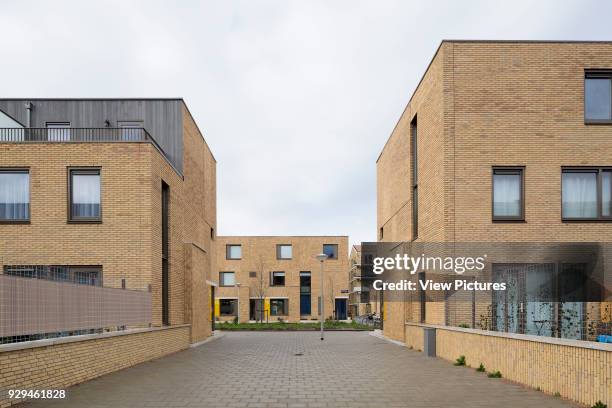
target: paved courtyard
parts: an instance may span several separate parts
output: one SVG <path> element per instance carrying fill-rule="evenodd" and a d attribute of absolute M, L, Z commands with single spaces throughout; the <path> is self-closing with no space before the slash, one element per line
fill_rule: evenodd
<path fill-rule="evenodd" d="M 424 357 L 419 353 L 391 343 L 364 332 L 330 332 L 322 343 L 316 332 L 228 332 L 219 338 L 200 346 L 93 380 L 68 389 L 68 400 L 54 402 L 40 401 L 25 404 L 20 407 L 156 407 L 441 407 L 567 407 L 571 405 L 564 401 L 499 379 L 490 379 L 472 369 L 454 366 L 449 362 Z"/>

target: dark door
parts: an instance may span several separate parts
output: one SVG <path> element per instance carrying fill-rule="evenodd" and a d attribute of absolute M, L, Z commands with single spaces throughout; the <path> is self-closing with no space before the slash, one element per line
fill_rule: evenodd
<path fill-rule="evenodd" d="M 211 328 L 214 332 L 215 328 L 215 287 L 210 285 L 211 289 L 211 296 L 210 300 L 211 314 Z"/>
<path fill-rule="evenodd" d="M 336 320 L 346 320 L 347 318 L 347 299 L 335 299 L 335 304 Z"/>
<path fill-rule="evenodd" d="M 310 272 L 300 272 L 300 316 L 311 316 L 311 276 Z"/>
<path fill-rule="evenodd" d="M 162 325 L 169 325 L 169 246 L 169 187 L 166 183 L 162 181 L 161 210 L 162 219 L 161 222 L 162 229 L 161 233 L 162 239 Z"/>

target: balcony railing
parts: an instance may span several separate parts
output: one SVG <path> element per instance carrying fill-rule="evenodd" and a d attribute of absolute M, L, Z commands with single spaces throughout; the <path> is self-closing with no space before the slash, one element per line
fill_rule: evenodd
<path fill-rule="evenodd" d="M 0 128 L 0 142 L 11 142 L 15 143 L 30 142 L 124 142 L 151 141 L 156 144 L 154 140 L 144 128 L 114 128 L 107 127 L 103 128 Z"/>

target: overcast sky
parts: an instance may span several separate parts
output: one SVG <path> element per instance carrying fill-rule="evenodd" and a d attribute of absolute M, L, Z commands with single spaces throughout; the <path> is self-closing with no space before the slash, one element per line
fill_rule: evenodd
<path fill-rule="evenodd" d="M 1 97 L 184 97 L 218 162 L 218 232 L 222 235 L 294 235 L 327 234 L 349 235 L 352 243 L 376 239 L 375 161 L 394 125 L 442 39 L 533 39 L 612 40 L 611 6 L 604 1 L 419 1 L 261 1 L 257 0 L 181 1 L 14 1 L 0 0 Z"/>

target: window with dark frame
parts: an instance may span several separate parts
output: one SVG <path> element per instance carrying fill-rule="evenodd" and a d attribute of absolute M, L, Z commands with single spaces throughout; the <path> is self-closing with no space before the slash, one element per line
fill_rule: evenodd
<path fill-rule="evenodd" d="M 561 196 L 561 211 L 563 220 L 589 221 L 590 220 L 612 221 L 612 167 L 594 168 L 562 168 Z"/>
<path fill-rule="evenodd" d="M 416 240 L 418 237 L 418 155 L 417 132 L 417 117 L 415 116 L 411 122 L 410 126 L 411 164 L 411 176 L 412 192 L 411 196 L 412 206 L 412 241 Z"/>
<path fill-rule="evenodd" d="M 100 168 L 70 168 L 69 173 L 69 221 L 74 222 L 101 222 L 101 172 Z"/>
<path fill-rule="evenodd" d="M 226 245 L 226 259 L 231 260 L 240 260 L 242 257 L 241 245 L 237 244 L 230 244 Z"/>
<path fill-rule="evenodd" d="M 336 244 L 324 244 L 323 247 L 323 253 L 327 255 L 329 257 L 326 259 L 331 259 L 333 260 L 338 259 L 338 245 Z"/>
<path fill-rule="evenodd" d="M 584 111 L 585 123 L 612 123 L 612 70 L 608 71 L 589 71 L 585 72 L 584 89 Z"/>
<path fill-rule="evenodd" d="M 219 314 L 222 316 L 236 316 L 237 314 L 237 299 L 219 299 Z"/>
<path fill-rule="evenodd" d="M 28 169 L 0 169 L 0 222 L 27 222 L 30 218 L 30 181 Z"/>
<path fill-rule="evenodd" d="M 275 272 L 271 272 L 270 285 L 271 286 L 285 286 L 285 272 L 281 271 L 273 271 Z"/>
<path fill-rule="evenodd" d="M 249 273 L 249 278 L 255 278 L 257 277 L 257 273 L 256 271 L 252 271 L 250 272 Z"/>
<path fill-rule="evenodd" d="M 288 299 L 284 298 L 270 298 L 270 316 L 288 316 Z"/>
<path fill-rule="evenodd" d="M 524 167 L 493 167 L 492 194 L 492 217 L 494 221 L 520 221 L 524 220 Z"/>
<path fill-rule="evenodd" d="M 288 260 L 292 259 L 292 245 L 290 244 L 278 244 L 276 247 L 276 255 L 278 260 Z"/>
<path fill-rule="evenodd" d="M 222 286 L 235 286 L 235 272 L 220 272 L 219 275 L 219 285 Z"/>

